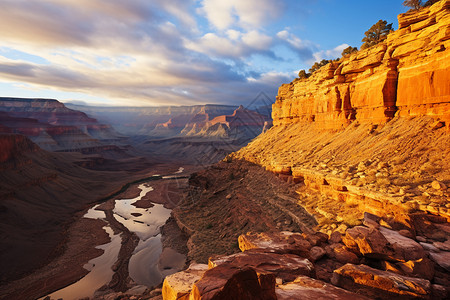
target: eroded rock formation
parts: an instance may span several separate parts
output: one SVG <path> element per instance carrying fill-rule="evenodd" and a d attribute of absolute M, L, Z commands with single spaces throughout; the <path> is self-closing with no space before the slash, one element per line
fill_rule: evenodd
<path fill-rule="evenodd" d="M 119 142 L 123 138 L 108 125 L 104 124 L 99 124 L 96 119 L 88 117 L 85 113 L 67 108 L 64 104 L 56 100 L 50 99 L 34 99 L 12 98 L 0 97 L 0 132 L 21 134 L 25 135 L 45 150 L 56 151 L 78 150 L 87 147 L 92 148 L 99 147 L 97 152 L 101 152 L 104 145 L 108 143 Z"/>
<path fill-rule="evenodd" d="M 189 252 L 192 258 L 202 245 L 210 251 L 209 269 L 191 286 L 190 299 L 222 299 L 220 295 L 248 295 L 248 290 L 241 289 L 244 280 L 252 281 L 256 296 L 262 290 L 261 276 L 274 276 L 275 280 L 264 281 L 264 289 L 271 300 L 273 287 L 276 299 L 448 299 L 450 290 L 450 216 L 448 199 L 450 195 L 450 137 L 448 128 L 450 119 L 450 1 L 442 0 L 430 7 L 399 15 L 399 30 L 390 34 L 385 42 L 325 66 L 305 80 L 297 80 L 281 87 L 273 111 L 274 126 L 241 150 L 228 156 L 223 162 L 191 177 L 193 199 L 190 208 L 174 216 L 190 239 Z M 242 253 L 216 257 L 212 254 L 230 254 L 216 246 L 229 237 L 228 225 L 260 211 L 248 204 L 261 204 L 263 199 L 267 208 L 280 210 L 284 217 L 290 219 L 285 224 L 295 223 L 296 230 L 283 231 L 283 223 L 278 223 L 276 228 L 256 228 L 261 223 L 269 224 L 265 214 L 251 222 L 253 229 L 237 237 Z M 209 238 L 198 238 L 206 232 L 194 222 L 194 215 L 216 220 L 221 225 L 208 227 Z M 278 177 L 277 181 L 256 169 L 258 165 Z M 225 219 L 237 208 L 242 209 L 237 217 Z M 242 191 L 252 191 L 257 183 L 261 191 L 254 195 Z M 232 228 L 234 233 L 247 229 L 246 224 Z M 270 184 L 261 185 L 263 176 L 271 180 Z M 174 299 L 167 294 L 163 293 L 164 299 Z M 224 179 L 229 171 L 234 175 Z M 298 268 L 302 259 L 304 268 Z"/>
<path fill-rule="evenodd" d="M 439 117 L 443 120 L 450 121 L 450 1 L 443 0 L 430 7 L 398 15 L 399 29 L 389 34 L 386 40 L 373 47 L 355 53 L 324 66 L 307 79 L 295 80 L 289 84 L 283 84 L 279 90 L 272 114 L 275 125 L 289 124 L 304 121 L 315 122 L 320 128 L 331 129 L 339 129 L 348 125 L 351 121 L 356 120 L 362 123 L 381 124 L 391 119 L 396 115 L 405 116 L 429 115 Z"/>

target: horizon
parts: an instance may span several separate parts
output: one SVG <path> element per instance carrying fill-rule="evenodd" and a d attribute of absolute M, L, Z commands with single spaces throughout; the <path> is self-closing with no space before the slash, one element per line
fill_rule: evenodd
<path fill-rule="evenodd" d="M 274 100 L 279 85 L 293 81 L 301 69 L 308 70 L 315 61 L 338 58 L 343 49 L 350 45 L 359 49 L 366 30 L 380 19 L 393 23 L 394 29 L 398 28 L 397 15 L 408 10 L 400 1 L 394 3 L 384 0 L 367 9 L 367 4 L 356 1 L 341 3 L 335 0 L 299 1 L 252 0 L 242 3 L 234 0 L 224 3 L 218 0 L 186 1 L 151 1 L 135 0 L 124 3 L 117 1 L 104 2 L 100 0 L 63 1 L 50 0 L 44 3 L 40 1 L 4 0 L 0 21 L 0 95 L 4 97 L 57 99 L 63 103 L 83 102 L 90 106 L 153 106 L 236 105 L 249 103 L 262 91 Z"/>

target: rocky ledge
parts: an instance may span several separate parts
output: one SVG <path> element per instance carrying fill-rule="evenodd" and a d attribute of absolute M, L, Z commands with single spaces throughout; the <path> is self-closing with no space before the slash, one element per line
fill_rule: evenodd
<path fill-rule="evenodd" d="M 309 234 L 289 232 L 265 233 L 249 233 L 239 236 L 239 247 L 243 252 L 226 256 L 211 256 L 207 265 L 193 264 L 186 270 L 167 277 L 164 282 L 162 293 L 164 299 L 361 299 L 448 299 L 450 288 L 450 241 L 438 237 L 430 238 L 415 236 L 410 231 L 396 231 L 380 225 L 377 216 L 366 213 L 363 225 L 347 229 L 345 233 L 334 232 L 331 236 L 318 232 Z M 439 219 L 429 217 L 424 223 L 437 225 L 443 232 L 450 233 L 450 225 Z"/>

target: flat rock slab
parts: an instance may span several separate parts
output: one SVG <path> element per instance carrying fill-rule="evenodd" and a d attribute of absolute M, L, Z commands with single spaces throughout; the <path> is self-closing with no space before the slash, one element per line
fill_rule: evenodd
<path fill-rule="evenodd" d="M 307 300 L 327 299 L 358 300 L 364 300 L 369 298 L 354 293 L 332 285 L 319 280 L 316 280 L 308 277 L 300 276 L 293 282 L 278 286 L 275 291 L 278 300 L 294 300 L 298 299 Z"/>
<path fill-rule="evenodd" d="M 436 252 L 438 253 L 431 252 L 428 254 L 430 254 L 430 258 L 447 271 L 450 272 L 450 252 L 444 251 L 440 252 Z"/>
<path fill-rule="evenodd" d="M 207 271 L 199 281 L 194 284 L 189 299 L 192 300 L 228 300 L 232 299 L 239 300 L 276 300 L 275 289 L 275 276 L 272 274 L 261 274 L 250 268 L 241 268 L 228 264 L 223 264 Z"/>
<path fill-rule="evenodd" d="M 192 264 L 187 270 L 180 272 L 176 273 L 166 277 L 163 283 L 162 295 L 165 300 L 188 300 L 193 284 L 198 281 L 208 269 L 208 266 L 205 264 Z"/>
<path fill-rule="evenodd" d="M 357 265 L 347 264 L 333 272 L 332 283 L 345 289 L 355 291 L 370 297 L 381 299 L 409 299 L 414 298 L 425 299 L 429 299 L 431 294 L 431 285 L 428 280 L 403 276 L 391 272 L 374 269 L 365 265 Z"/>
<path fill-rule="evenodd" d="M 382 227 L 379 228 L 381 234 L 386 238 L 392 248 L 394 253 L 394 257 L 406 261 L 413 260 L 417 260 L 422 258 L 425 256 L 425 252 L 422 246 L 418 243 L 412 239 L 404 236 L 399 233 L 399 232 Z"/>
<path fill-rule="evenodd" d="M 257 273 L 263 273 L 274 274 L 277 278 L 281 278 L 285 281 L 292 281 L 300 275 L 311 276 L 315 275 L 314 265 L 308 260 L 292 254 L 284 254 L 261 252 L 251 250 L 227 256 L 211 257 L 208 264 L 210 268 L 216 267 L 224 264 L 231 265 L 242 268 L 247 267 L 253 268 Z"/>
<path fill-rule="evenodd" d="M 271 250 L 275 252 L 283 254 L 287 253 L 296 254 L 303 257 L 309 257 L 309 252 L 312 246 L 311 243 L 301 234 L 284 231 L 277 233 L 249 233 L 239 236 L 238 240 L 239 244 L 239 248 L 243 251 L 254 249 L 264 249 Z"/>

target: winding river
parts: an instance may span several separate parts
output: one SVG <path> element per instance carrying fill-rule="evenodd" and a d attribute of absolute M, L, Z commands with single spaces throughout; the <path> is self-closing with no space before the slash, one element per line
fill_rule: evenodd
<path fill-rule="evenodd" d="M 116 220 L 121 223 L 131 232 L 135 233 L 139 238 L 139 243 L 135 249 L 129 261 L 129 276 L 136 284 L 148 287 L 154 287 L 161 283 L 164 277 L 177 271 L 178 267 L 184 266 L 185 256 L 171 249 L 165 249 L 165 260 L 171 262 L 167 264 L 161 263 L 160 258 L 163 251 L 160 230 L 170 216 L 171 210 L 166 208 L 161 204 L 154 203 L 151 208 L 138 208 L 132 205 L 154 189 L 147 183 L 139 184 L 140 195 L 131 199 L 116 199 L 114 204 L 113 215 Z M 75 283 L 49 295 L 51 299 L 62 299 L 66 300 L 93 297 L 96 290 L 109 283 L 114 273 L 112 268 L 118 258 L 122 240 L 120 234 L 115 235 L 109 224 L 102 228 L 108 233 L 111 239 L 109 243 L 95 247 L 105 251 L 102 255 L 91 260 L 83 267 L 89 271 L 87 275 Z M 85 218 L 102 219 L 107 222 L 105 212 L 95 209 L 100 205 L 95 205 L 84 216 Z M 162 180 L 171 179 L 176 175 L 162 176 Z M 183 173 L 182 167 L 175 174 Z"/>

